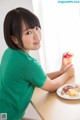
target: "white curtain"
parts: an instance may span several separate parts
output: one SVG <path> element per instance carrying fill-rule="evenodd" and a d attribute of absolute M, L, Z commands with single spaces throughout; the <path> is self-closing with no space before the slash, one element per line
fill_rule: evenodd
<path fill-rule="evenodd" d="M 33 5 L 35 13 L 37 14 L 41 22 L 42 28 L 42 46 L 40 50 L 40 55 L 43 67 L 45 68 L 46 72 L 54 71 L 60 68 L 62 55 L 64 52 L 68 51 L 74 54 L 73 61 L 73 62 L 75 69 L 80 70 L 80 3 L 66 3 L 62 4 L 57 2 L 59 1 L 55 0 L 33 0 Z M 77 74 L 79 74 L 78 72 Z"/>

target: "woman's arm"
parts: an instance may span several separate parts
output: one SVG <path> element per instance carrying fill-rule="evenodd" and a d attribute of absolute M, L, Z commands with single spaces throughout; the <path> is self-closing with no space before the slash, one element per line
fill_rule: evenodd
<path fill-rule="evenodd" d="M 47 75 L 51 80 L 56 78 L 57 77 L 58 77 L 62 74 L 61 71 L 55 71 L 57 72 L 47 73 Z"/>
<path fill-rule="evenodd" d="M 41 88 L 42 89 L 47 91 L 52 92 L 56 91 L 61 85 L 65 84 L 65 81 L 66 83 L 69 78 L 74 76 L 74 70 L 72 65 L 69 65 L 65 72 L 58 77 L 56 77 L 56 78 L 52 80 L 48 77 L 47 78 L 44 84 Z"/>
<path fill-rule="evenodd" d="M 47 76 L 51 79 L 55 79 L 55 78 L 60 76 L 61 75 L 67 70 L 69 66 L 73 67 L 74 66 L 70 63 L 67 64 L 61 67 L 62 68 L 58 71 L 50 73 L 47 73 Z"/>
<path fill-rule="evenodd" d="M 71 64 L 72 63 L 69 63 L 65 64 L 64 55 L 64 53 L 62 57 L 62 62 L 60 70 L 55 72 L 49 73 L 47 73 L 47 76 L 51 79 L 53 79 L 60 76 L 61 75 L 66 71 Z M 73 66 L 73 65 L 72 64 L 72 66 Z"/>

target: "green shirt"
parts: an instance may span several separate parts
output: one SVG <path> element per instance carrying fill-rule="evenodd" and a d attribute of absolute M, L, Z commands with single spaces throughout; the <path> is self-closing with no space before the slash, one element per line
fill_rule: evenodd
<path fill-rule="evenodd" d="M 31 99 L 32 95 L 34 91 L 35 86 L 40 87 L 42 87 L 43 86 L 45 81 L 47 77 L 38 61 L 33 58 L 28 54 L 21 50 L 13 50 L 9 48 L 4 52 L 1 62 L 0 71 L 0 79 L 1 83 L 0 94 L 0 113 L 7 113 L 7 120 L 16 120 L 21 119 Z"/>

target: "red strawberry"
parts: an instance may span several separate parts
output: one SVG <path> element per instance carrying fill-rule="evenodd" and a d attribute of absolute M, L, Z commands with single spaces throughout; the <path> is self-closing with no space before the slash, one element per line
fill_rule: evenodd
<path fill-rule="evenodd" d="M 65 53 L 67 54 L 64 54 L 64 58 L 68 58 L 73 56 L 73 55 L 69 53 Z"/>

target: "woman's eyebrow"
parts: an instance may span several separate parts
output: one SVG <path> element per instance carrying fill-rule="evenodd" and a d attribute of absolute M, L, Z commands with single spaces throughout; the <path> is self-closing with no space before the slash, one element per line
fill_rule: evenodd
<path fill-rule="evenodd" d="M 23 32 L 25 32 L 29 30 L 30 29 L 24 29 Z"/>

